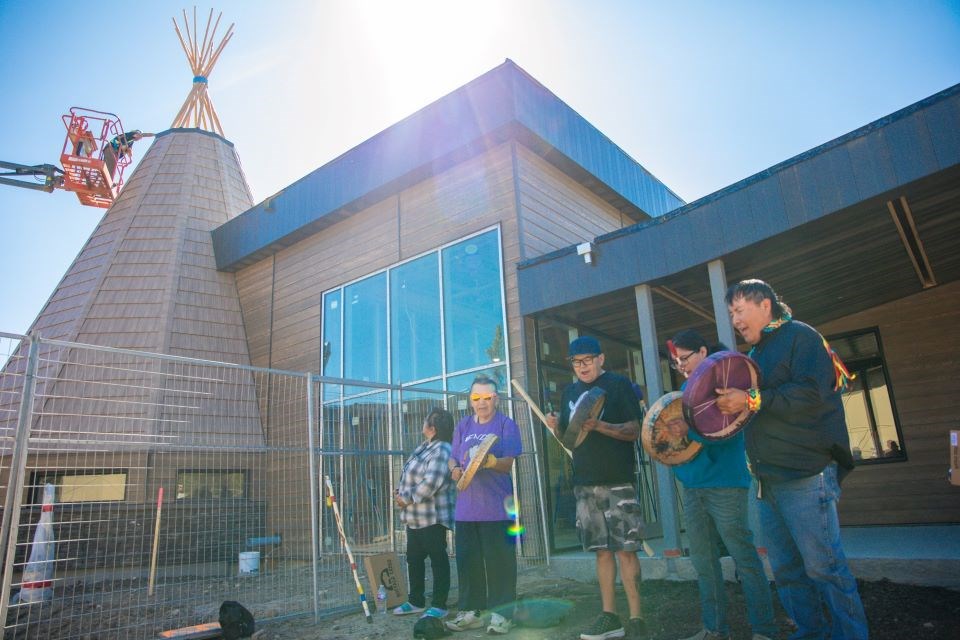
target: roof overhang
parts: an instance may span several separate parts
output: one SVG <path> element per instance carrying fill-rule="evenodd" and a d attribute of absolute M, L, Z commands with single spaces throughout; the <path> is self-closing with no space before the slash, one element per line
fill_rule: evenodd
<path fill-rule="evenodd" d="M 956 238 L 960 232 L 960 89 L 960 84 L 656 219 L 595 238 L 592 264 L 586 264 L 573 246 L 519 264 L 520 307 L 522 315 L 547 315 L 575 325 L 590 326 L 623 339 L 638 338 L 633 287 L 644 283 L 674 293 L 691 304 L 674 320 L 691 325 L 691 306 L 711 314 L 712 306 L 704 264 L 722 258 L 729 282 L 756 276 L 770 281 L 791 305 L 802 310 L 804 319 L 814 323 L 894 300 L 934 285 L 917 271 L 926 262 L 936 285 L 960 278 L 960 252 Z M 662 295 L 658 299 L 666 323 L 681 306 Z"/>
<path fill-rule="evenodd" d="M 634 220 L 646 220 L 666 213 L 683 204 L 682 200 L 562 101 L 510 60 L 352 149 L 213 231 L 213 243 L 219 270 L 236 270 L 354 214 L 389 195 L 511 139 L 519 140 Z"/>

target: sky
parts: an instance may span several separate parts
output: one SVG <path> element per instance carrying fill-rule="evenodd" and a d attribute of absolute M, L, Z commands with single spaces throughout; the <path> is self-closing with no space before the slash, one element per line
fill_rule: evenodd
<path fill-rule="evenodd" d="M 234 22 L 234 34 L 209 77 L 209 92 L 228 140 L 233 142 L 257 203 L 388 127 L 510 58 L 595 126 L 683 199 L 691 202 L 960 82 L 960 1 L 787 1 L 501 0 L 233 0 L 213 9 L 223 13 L 216 39 Z M 0 0 L 0 161 L 57 165 L 66 132 L 61 117 L 74 105 L 118 114 L 125 128 L 157 133 L 170 127 L 190 89 L 193 77 L 173 27 L 172 17 L 193 19 L 193 5 L 169 0 L 127 1 Z M 72 192 L 45 193 L 0 184 L 0 331 L 25 333 L 104 214 L 104 209 L 81 206 Z M 199 25 L 205 26 L 211 5 L 196 5 Z M 141 141 L 133 148 L 136 159 L 148 148 Z"/>

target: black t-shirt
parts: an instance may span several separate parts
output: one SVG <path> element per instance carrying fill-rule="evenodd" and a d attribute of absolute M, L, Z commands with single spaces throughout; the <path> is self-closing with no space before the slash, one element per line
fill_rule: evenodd
<path fill-rule="evenodd" d="M 592 430 L 580 445 L 573 452 L 573 484 L 582 486 L 601 485 L 615 485 L 635 482 L 635 465 L 634 442 L 616 439 Z M 642 420 L 639 402 L 628 379 L 618 374 L 606 371 L 589 385 L 579 380 L 565 388 L 561 401 L 562 407 L 559 422 L 559 433 L 565 433 L 568 424 L 572 407 L 583 393 L 594 387 L 601 387 L 606 393 L 605 402 L 599 419 L 606 423 L 621 424 L 635 419 L 638 423 Z"/>

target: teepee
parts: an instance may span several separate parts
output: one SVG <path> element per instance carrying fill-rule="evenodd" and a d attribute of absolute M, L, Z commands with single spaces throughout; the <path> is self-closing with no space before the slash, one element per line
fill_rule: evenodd
<path fill-rule="evenodd" d="M 158 132 L 115 202 L 111 205 L 29 329 L 44 338 L 130 350 L 249 365 L 250 359 L 235 275 L 217 270 L 211 231 L 252 206 L 252 197 L 234 145 L 223 136 L 206 94 L 196 83 L 184 109 L 198 117 L 194 127 L 178 118 L 170 130 Z M 239 379 L 232 389 L 231 421 L 223 426 L 211 427 L 211 416 L 224 414 L 214 398 L 196 403 L 195 418 L 185 422 L 167 421 L 161 407 L 168 388 L 145 390 L 138 409 L 132 412 L 129 402 L 87 397 L 79 381 L 84 370 L 78 363 L 50 357 L 41 359 L 43 410 L 52 415 L 97 414 L 103 424 L 84 426 L 78 417 L 61 437 L 70 439 L 75 450 L 84 440 L 142 442 L 174 436 L 181 442 L 254 446 L 263 442 L 259 410 L 251 376 Z M 23 382 L 17 375 L 25 365 L 24 346 L 0 371 L 0 435 L 17 424 L 15 386 Z M 183 43 L 196 66 L 208 74 L 227 38 L 214 50 L 208 33 L 200 45 Z M 133 389 L 125 372 L 103 389 Z M 34 416 L 34 434 L 48 428 L 44 420 Z M 178 365 L 163 363 L 161 375 Z"/>
<path fill-rule="evenodd" d="M 215 48 L 216 33 L 222 16 L 221 12 L 213 22 L 213 9 L 210 10 L 202 41 L 198 41 L 199 33 L 197 23 L 196 7 L 194 7 L 192 31 L 185 9 L 183 13 L 183 28 L 182 32 L 174 17 L 173 24 L 194 76 L 191 89 L 179 112 L 172 123 L 171 128 L 193 127 L 212 131 L 222 136 L 224 135 L 218 116 L 207 91 L 208 78 L 222 51 L 232 37 L 234 24 L 230 25 L 219 44 Z"/>

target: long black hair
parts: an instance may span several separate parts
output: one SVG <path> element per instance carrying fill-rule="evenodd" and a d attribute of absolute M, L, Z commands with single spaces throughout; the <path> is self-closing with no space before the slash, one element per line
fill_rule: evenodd
<path fill-rule="evenodd" d="M 787 315 L 793 315 L 790 307 L 785 304 L 771 286 L 763 280 L 757 279 L 746 279 L 728 287 L 725 298 L 726 303 L 729 307 L 735 299 L 740 298 L 759 304 L 765 299 L 770 300 L 773 320 L 778 320 Z"/>

